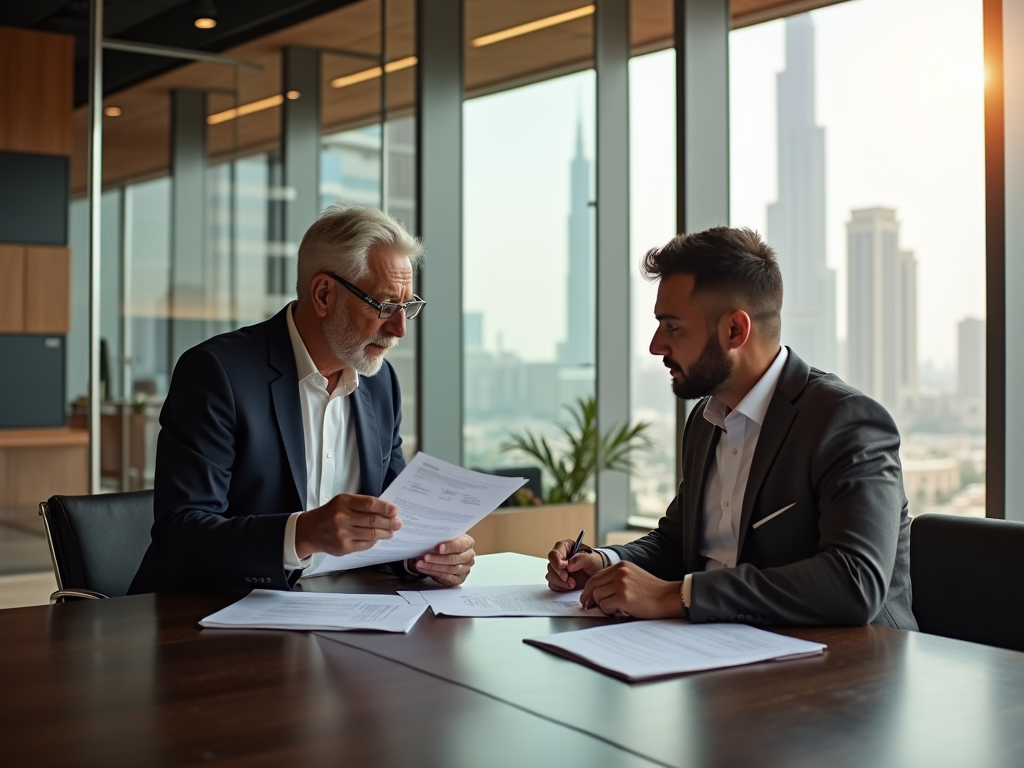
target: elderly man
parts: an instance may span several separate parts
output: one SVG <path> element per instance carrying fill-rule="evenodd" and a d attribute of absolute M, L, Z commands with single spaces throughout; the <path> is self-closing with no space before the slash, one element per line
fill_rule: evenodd
<path fill-rule="evenodd" d="M 680 399 L 700 399 L 687 421 L 683 438 L 682 484 L 657 529 L 634 543 L 569 556 L 573 541 L 558 542 L 549 556 L 548 583 L 555 590 L 582 589 L 582 604 L 643 619 L 685 616 L 694 622 L 731 621 L 761 624 L 880 624 L 914 630 L 909 563 L 909 518 L 898 452 L 900 439 L 895 423 L 882 406 L 832 375 L 810 367 L 792 350 L 780 345 L 783 284 L 775 253 L 751 230 L 720 227 L 679 237 L 645 255 L 644 276 L 660 281 L 654 314 L 659 324 L 649 348 L 670 370 L 673 391 Z"/>
<path fill-rule="evenodd" d="M 384 356 L 406 333 L 406 325 L 426 303 L 412 293 L 413 268 L 421 262 L 422 245 L 390 217 L 373 209 L 335 206 L 327 210 L 305 235 L 298 252 L 297 299 L 265 322 L 211 338 L 186 352 L 177 363 L 163 411 L 157 450 L 153 539 L 131 587 L 131 593 L 200 585 L 252 585 L 289 589 L 320 553 L 339 555 L 369 549 L 377 540 L 391 538 L 402 525 L 396 506 L 376 498 L 405 466 L 401 436 L 401 397 L 395 372 Z M 399 576 L 428 576 L 449 587 L 463 582 L 474 562 L 473 539 L 464 535 L 415 560 L 390 565 Z"/>

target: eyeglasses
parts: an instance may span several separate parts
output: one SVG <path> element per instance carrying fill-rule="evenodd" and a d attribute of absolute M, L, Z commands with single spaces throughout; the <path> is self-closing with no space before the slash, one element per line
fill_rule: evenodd
<path fill-rule="evenodd" d="M 330 276 L 352 293 L 378 311 L 378 317 L 382 319 L 391 318 L 399 309 L 404 310 L 406 319 L 411 320 L 417 316 L 426 303 L 421 297 L 413 294 L 413 300 L 402 303 L 388 302 L 383 302 L 376 300 L 336 274 L 328 272 Z"/>

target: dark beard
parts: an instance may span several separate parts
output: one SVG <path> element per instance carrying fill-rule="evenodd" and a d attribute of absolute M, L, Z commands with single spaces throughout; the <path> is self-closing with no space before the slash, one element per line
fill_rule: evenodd
<path fill-rule="evenodd" d="M 685 371 L 674 361 L 669 358 L 664 359 L 666 366 L 673 370 L 681 370 L 683 375 L 682 379 L 672 378 L 672 390 L 676 397 L 685 400 L 698 399 L 715 394 L 721 386 L 732 374 L 733 364 L 720 345 L 716 335 L 711 334 L 698 359 Z"/>

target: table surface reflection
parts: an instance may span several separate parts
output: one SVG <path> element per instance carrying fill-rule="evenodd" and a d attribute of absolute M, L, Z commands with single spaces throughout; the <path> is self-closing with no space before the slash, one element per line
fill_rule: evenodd
<path fill-rule="evenodd" d="M 1024 766 L 1024 654 L 883 627 L 784 629 L 778 631 L 828 644 L 822 657 L 706 672 L 649 683 L 627 683 L 521 643 L 524 637 L 597 625 L 601 620 L 532 618 L 464 619 L 424 615 L 408 635 L 200 629 L 198 620 L 241 597 L 246 591 L 220 590 L 205 592 L 178 592 L 0 611 L 0 765 L 234 765 L 481 766 L 583 765 L 604 766 Z M 539 560 L 502 554 L 485 559 L 471 577 L 476 584 L 537 582 Z M 302 580 L 304 590 L 392 593 L 398 585 L 392 577 L 371 571 Z M 426 581 L 402 587 L 431 588 Z"/>

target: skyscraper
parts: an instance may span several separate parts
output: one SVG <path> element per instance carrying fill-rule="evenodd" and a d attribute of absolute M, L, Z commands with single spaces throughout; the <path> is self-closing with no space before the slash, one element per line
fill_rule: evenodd
<path fill-rule="evenodd" d="M 985 399 L 986 348 L 986 324 L 984 320 L 973 318 L 966 318 L 958 323 L 958 396 L 963 399 L 970 398 Z"/>
<path fill-rule="evenodd" d="M 592 253 L 593 233 L 590 204 L 591 162 L 584 156 L 582 130 L 582 121 L 578 122 L 575 155 L 571 163 L 570 210 L 568 221 L 568 239 L 569 265 L 567 285 L 567 338 L 559 347 L 559 363 L 570 366 L 593 365 L 595 352 L 594 311 L 595 277 Z"/>
<path fill-rule="evenodd" d="M 958 383 L 956 403 L 964 426 L 972 430 L 984 430 L 986 415 L 986 321 L 974 318 L 966 318 L 958 324 Z"/>
<path fill-rule="evenodd" d="M 815 123 L 815 51 L 814 28 L 809 13 L 786 19 L 786 68 L 777 75 L 778 129 L 778 200 L 767 207 L 767 239 L 777 252 L 783 276 L 785 291 L 782 334 L 783 342 L 791 346 L 811 365 L 827 371 L 836 371 L 839 363 L 837 352 L 835 274 L 826 263 L 824 130 Z"/>
<path fill-rule="evenodd" d="M 896 415 L 911 412 L 918 394 L 916 261 L 913 252 L 899 249 L 899 227 L 894 209 L 871 208 L 852 211 L 848 226 L 848 355 L 847 378 L 850 383 L 880 402 Z"/>

